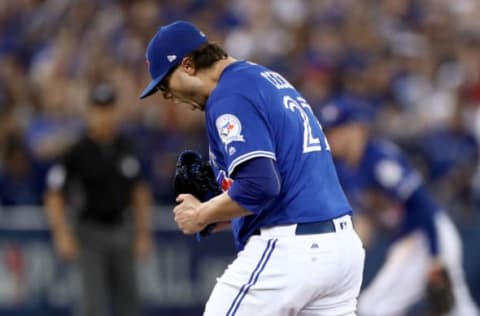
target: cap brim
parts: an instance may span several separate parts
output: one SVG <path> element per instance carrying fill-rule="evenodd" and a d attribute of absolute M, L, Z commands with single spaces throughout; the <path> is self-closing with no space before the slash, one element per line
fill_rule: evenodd
<path fill-rule="evenodd" d="M 152 80 L 144 90 L 140 96 L 138 97 L 141 99 L 143 99 L 155 93 L 157 90 L 156 88 L 158 85 L 163 79 L 168 71 L 165 72 L 165 73 Z"/>

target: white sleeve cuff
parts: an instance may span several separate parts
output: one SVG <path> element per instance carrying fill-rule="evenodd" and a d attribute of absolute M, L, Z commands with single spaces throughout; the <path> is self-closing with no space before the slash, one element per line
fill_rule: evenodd
<path fill-rule="evenodd" d="M 242 155 L 238 157 L 233 160 L 228 168 L 228 176 L 230 177 L 236 167 L 242 163 L 253 158 L 262 157 L 270 158 L 274 160 L 276 160 L 276 156 L 273 152 L 265 151 L 253 151 Z"/>

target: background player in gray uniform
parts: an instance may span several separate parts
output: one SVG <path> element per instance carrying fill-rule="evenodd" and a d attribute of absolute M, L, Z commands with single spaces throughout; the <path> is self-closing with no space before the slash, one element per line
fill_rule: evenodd
<path fill-rule="evenodd" d="M 361 213 L 365 220 L 360 223 L 378 223 L 383 211 L 393 210 L 400 214 L 395 226 L 395 240 L 388 252 L 385 262 L 372 282 L 361 294 L 359 300 L 359 315 L 370 316 L 384 316 L 405 315 L 412 306 L 425 296 L 427 286 L 444 266 L 449 273 L 454 297 L 454 303 L 449 315 L 468 316 L 477 316 L 478 312 L 466 284 L 462 267 L 462 251 L 460 238 L 453 223 L 448 216 L 437 204 L 425 186 L 420 175 L 410 164 L 400 149 L 388 140 L 369 138 L 368 117 L 361 108 L 350 102 L 333 101 L 323 108 L 321 117 L 330 142 L 340 180 L 350 200 Z M 436 304 L 443 304 L 439 300 Z"/>
<path fill-rule="evenodd" d="M 239 251 L 238 256 L 219 279 L 207 303 L 204 315 L 212 316 L 225 315 L 355 315 L 356 301 L 362 278 L 364 251 L 350 220 L 352 211 L 339 184 L 327 142 L 319 124 L 306 100 L 280 75 L 264 67 L 245 61 L 238 61 L 229 56 L 217 45 L 209 43 L 203 33 L 190 23 L 180 21 L 162 27 L 152 39 L 147 49 L 147 59 L 152 80 L 141 96 L 142 98 L 160 90 L 165 98 L 204 111 L 210 148 L 210 162 L 220 182 L 233 183 L 227 191 L 203 203 L 186 193 L 177 197 L 178 205 L 174 208 L 175 220 L 182 231 L 187 234 L 199 232 L 210 223 L 231 222 L 235 241 Z"/>

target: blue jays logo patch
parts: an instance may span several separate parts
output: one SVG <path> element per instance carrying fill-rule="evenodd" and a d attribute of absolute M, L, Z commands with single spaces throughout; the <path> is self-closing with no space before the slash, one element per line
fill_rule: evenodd
<path fill-rule="evenodd" d="M 245 142 L 244 136 L 241 134 L 242 126 L 239 119 L 235 115 L 229 114 L 224 114 L 217 118 L 216 123 L 217 130 L 221 139 L 226 148 L 228 144 L 235 141 Z"/>

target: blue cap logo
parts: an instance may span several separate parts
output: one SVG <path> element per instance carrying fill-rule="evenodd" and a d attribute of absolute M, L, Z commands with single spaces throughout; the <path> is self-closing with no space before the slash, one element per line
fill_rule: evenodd
<path fill-rule="evenodd" d="M 142 99 L 156 92 L 156 87 L 172 69 L 180 63 L 185 56 L 207 42 L 207 38 L 204 33 L 199 30 L 191 23 L 184 21 L 178 21 L 161 27 L 151 40 L 148 45 L 146 52 L 146 60 L 150 74 L 152 80 L 141 94 L 140 98 Z"/>

